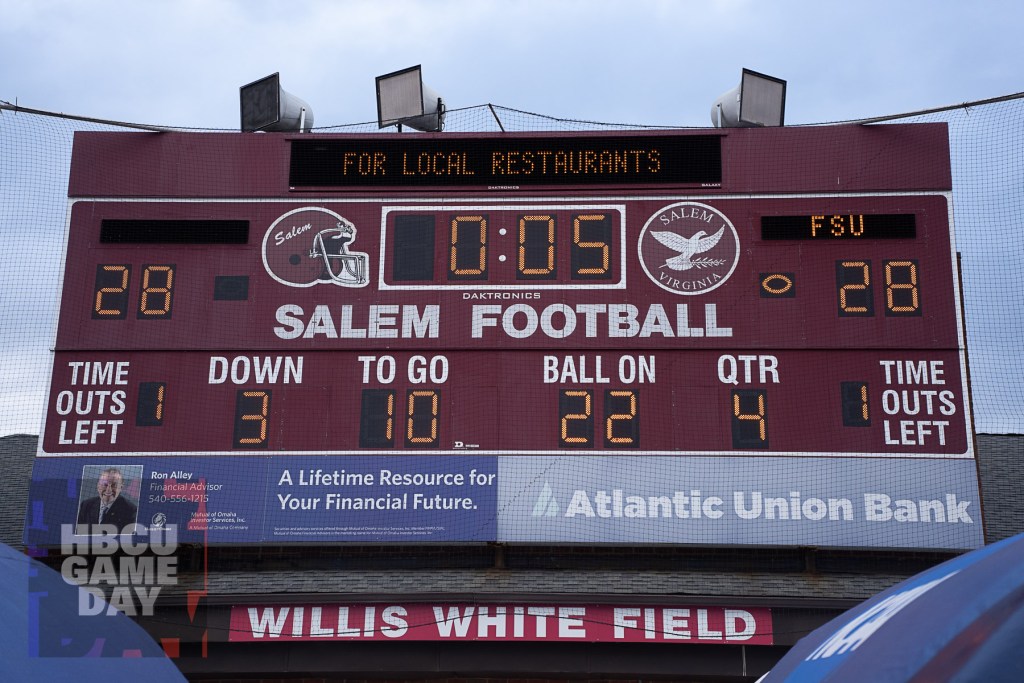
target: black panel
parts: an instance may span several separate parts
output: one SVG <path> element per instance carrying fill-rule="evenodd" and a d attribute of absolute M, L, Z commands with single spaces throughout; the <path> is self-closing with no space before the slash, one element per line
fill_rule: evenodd
<path fill-rule="evenodd" d="M 759 273 L 759 288 L 761 298 L 795 298 L 796 294 L 795 283 L 795 273 L 791 272 L 775 272 L 773 273 Z"/>
<path fill-rule="evenodd" d="M 394 444 L 394 434 L 396 422 L 395 416 L 396 410 L 396 392 L 392 390 L 380 389 L 363 389 L 361 397 L 359 448 L 392 448 Z"/>
<path fill-rule="evenodd" d="M 136 220 L 104 219 L 101 224 L 100 242 L 109 244 L 248 244 L 249 221 L 241 220 Z"/>
<path fill-rule="evenodd" d="M 767 427 L 767 399 L 765 390 L 733 390 L 732 395 L 732 412 L 731 425 L 733 448 L 740 449 L 767 449 L 769 445 Z"/>
<path fill-rule="evenodd" d="M 871 425 L 868 397 L 868 385 L 864 382 L 841 382 L 841 395 L 843 422 L 844 426 L 861 427 L 866 427 Z"/>
<path fill-rule="evenodd" d="M 916 237 L 916 216 L 912 214 L 830 214 L 826 215 L 782 216 L 762 216 L 761 221 L 761 237 L 765 240 L 854 240 L 877 239 L 912 239 Z"/>
<path fill-rule="evenodd" d="M 290 182 L 291 187 L 446 186 L 637 184 L 718 184 L 722 181 L 721 137 L 717 135 L 681 135 L 673 136 L 590 136 L 547 138 L 446 138 L 412 139 L 408 136 L 382 136 L 378 139 L 293 140 L 291 147 Z"/>
<path fill-rule="evenodd" d="M 404 214 L 395 216 L 392 250 L 392 277 L 394 281 L 432 281 L 434 276 L 435 224 L 434 216 L 425 214 Z"/>
<path fill-rule="evenodd" d="M 141 382 L 138 388 L 138 393 L 136 419 L 136 426 L 145 427 L 162 426 L 164 417 L 164 406 L 166 395 L 166 382 Z"/>
<path fill-rule="evenodd" d="M 243 301 L 248 300 L 249 276 L 215 276 L 213 299 L 223 301 Z"/>

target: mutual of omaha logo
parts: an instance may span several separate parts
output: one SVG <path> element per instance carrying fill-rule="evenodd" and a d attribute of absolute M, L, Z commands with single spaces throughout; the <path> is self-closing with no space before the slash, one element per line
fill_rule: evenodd
<path fill-rule="evenodd" d="M 369 258 L 366 253 L 353 251 L 349 248 L 355 241 L 357 230 L 351 222 L 333 211 L 318 207 L 304 207 L 286 213 L 273 222 L 264 236 L 262 247 L 263 263 L 269 275 L 281 284 L 296 287 L 310 287 L 324 282 L 346 287 L 365 287 L 369 280 Z"/>
<path fill-rule="evenodd" d="M 675 294 L 696 295 L 711 291 L 725 283 L 738 265 L 740 248 L 738 235 L 730 220 L 714 207 L 694 202 L 682 202 L 665 207 L 649 219 L 641 232 L 638 243 L 640 262 L 647 276 L 660 287 Z"/>

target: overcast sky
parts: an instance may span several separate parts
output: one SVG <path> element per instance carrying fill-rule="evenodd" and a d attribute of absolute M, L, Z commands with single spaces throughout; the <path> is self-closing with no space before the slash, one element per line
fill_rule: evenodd
<path fill-rule="evenodd" d="M 787 123 L 814 123 L 897 113 L 1024 91 L 1020 29 L 1024 22 L 1024 3 L 947 0 L 918 1 L 606 0 L 263 1 L 0 0 L 0 98 L 29 107 L 118 120 L 188 127 L 237 128 L 239 86 L 279 71 L 285 88 L 311 103 L 318 127 L 375 120 L 374 76 L 422 63 L 425 80 L 454 108 L 490 103 L 560 117 L 643 124 L 707 126 L 712 100 L 736 84 L 743 66 L 788 80 Z"/>
<path fill-rule="evenodd" d="M 283 1 L 0 0 L 0 99 L 32 108 L 111 120 L 203 129 L 239 127 L 238 87 L 278 71 L 286 89 L 310 103 L 318 127 L 375 121 L 374 76 L 422 63 L 425 81 L 443 96 L 450 110 L 489 103 L 559 118 L 664 126 L 709 126 L 712 101 L 737 84 L 744 67 L 788 80 L 786 124 L 822 123 L 922 110 L 1024 91 L 1023 2 L 879 1 L 581 0 Z M 29 297 L 54 304 L 57 288 L 12 286 L 11 282 L 57 282 L 66 182 L 46 165 L 66 170 L 67 158 L 58 154 L 40 164 L 51 183 L 56 215 L 49 243 L 32 238 L 34 258 L 24 259 L 16 248 L 0 250 L 0 341 L 4 362 L 0 378 L 0 433 L 37 432 L 49 369 L 53 314 L 12 316 L 46 307 L 25 304 Z M 32 141 L 0 135 L 0 231 L 8 243 L 12 232 L 39 222 L 40 206 L 18 183 L 19 146 Z M 1017 363 L 1003 381 L 1024 385 L 1024 369 Z M 1019 409 L 1009 409 L 1011 431 L 1024 425 Z M 1002 309 L 984 315 L 993 320 L 1006 319 Z M 990 377 L 1005 374 L 1000 366 L 989 367 Z M 1021 244 L 1016 244 L 1015 266 L 1020 269 Z M 995 394 L 992 405 L 1009 403 Z"/>

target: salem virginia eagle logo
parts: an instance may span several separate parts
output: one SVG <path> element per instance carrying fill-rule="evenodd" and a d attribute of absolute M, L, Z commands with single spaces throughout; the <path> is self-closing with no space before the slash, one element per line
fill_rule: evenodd
<path fill-rule="evenodd" d="M 725 231 L 725 226 L 709 237 L 705 231 L 699 231 L 691 237 L 687 238 L 677 233 L 666 231 L 651 232 L 652 236 L 660 243 L 678 253 L 677 256 L 667 259 L 662 267 L 667 267 L 673 270 L 688 270 L 695 267 L 719 266 L 725 263 L 724 259 L 708 259 L 692 260 L 693 256 L 709 251 L 718 243 Z"/>
<path fill-rule="evenodd" d="M 729 219 L 720 211 L 712 206 L 696 202 L 680 202 L 665 207 L 649 218 L 638 239 L 638 250 L 641 264 L 646 275 L 659 287 L 674 294 L 685 295 L 699 295 L 713 290 L 725 283 L 737 267 L 740 251 L 738 233 Z"/>

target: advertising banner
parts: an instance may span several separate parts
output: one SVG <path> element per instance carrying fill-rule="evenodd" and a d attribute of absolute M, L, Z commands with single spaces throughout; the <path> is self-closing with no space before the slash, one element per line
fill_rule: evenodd
<path fill-rule="evenodd" d="M 749 458 L 597 458 L 578 456 L 501 460 L 499 471 L 499 541 L 618 543 L 652 543 L 845 547 L 889 547 L 951 549 L 977 548 L 983 544 L 980 496 L 973 461 L 839 458 L 764 458 L 753 468 Z"/>
<path fill-rule="evenodd" d="M 831 547 L 970 549 L 983 545 L 980 499 L 972 460 L 934 460 L 838 458 L 763 458 L 755 469 L 748 458 L 565 456 L 505 457 L 477 456 L 394 457 L 292 456 L 216 458 L 147 457 L 137 461 L 90 458 L 41 459 L 36 463 L 25 538 L 29 545 L 55 545 L 109 533 L 141 533 L 174 525 L 181 543 L 404 542 L 483 542 L 813 546 Z M 101 520 L 99 500 L 116 487 L 119 495 Z"/>
<path fill-rule="evenodd" d="M 314 457 L 291 456 L 239 458 L 149 457 L 137 460 L 105 458 L 41 459 L 36 462 L 26 527 L 26 542 L 30 545 L 62 545 L 69 536 L 78 538 L 124 532 L 137 534 L 174 525 L 180 542 L 190 543 L 441 541 L 493 540 L 496 532 L 496 457 Z M 111 499 L 108 510 L 100 517 L 103 497 Z"/>
<path fill-rule="evenodd" d="M 770 645 L 774 642 L 770 609 L 711 606 L 657 606 L 464 604 L 459 603 L 419 604 L 384 603 L 376 604 L 331 604 L 258 605 L 237 605 L 232 607 L 229 641 L 234 642 L 281 642 L 306 640 L 461 641 L 595 642 L 737 644 Z"/>

